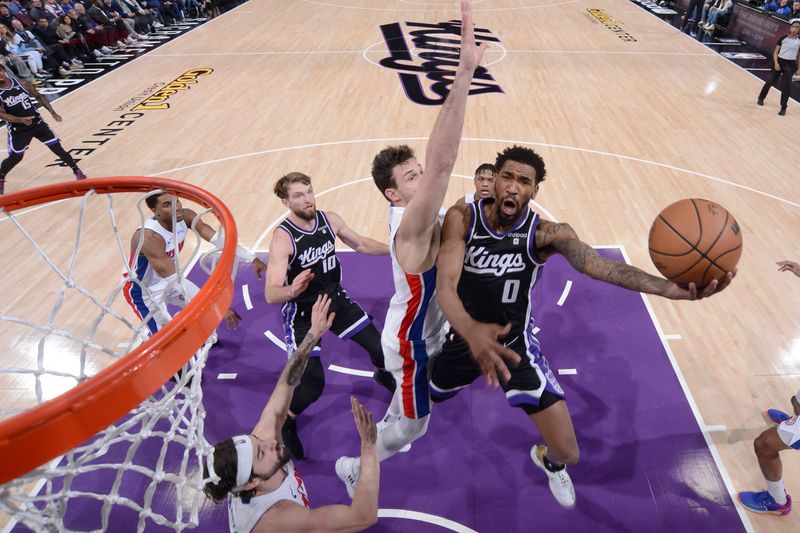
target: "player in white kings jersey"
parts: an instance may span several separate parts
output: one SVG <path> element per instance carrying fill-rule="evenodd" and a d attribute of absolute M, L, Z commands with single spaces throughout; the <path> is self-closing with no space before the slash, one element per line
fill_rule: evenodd
<path fill-rule="evenodd" d="M 138 317 L 145 322 L 151 336 L 162 328 L 172 319 L 166 304 L 184 307 L 200 290 L 194 283 L 177 276 L 174 259 L 175 253 L 180 253 L 188 230 L 197 215 L 193 210 L 182 208 L 181 201 L 171 194 L 162 193 L 148 196 L 145 201 L 154 215 L 145 221 L 143 227 L 135 231 L 131 239 L 130 268 L 136 276 L 134 281 L 130 279 L 127 271 L 123 276 L 128 279 L 123 289 L 123 295 Z M 194 226 L 199 235 L 219 248 L 224 244 L 223 231 L 218 232 L 199 219 Z M 266 272 L 266 265 L 252 254 L 237 245 L 237 257 L 252 264 L 259 278 Z M 230 308 L 224 317 L 228 327 L 236 327 L 240 317 Z M 176 226 L 173 229 L 173 213 Z"/>
<path fill-rule="evenodd" d="M 381 461 L 393 455 L 424 434 L 429 421 L 430 403 L 427 375 L 427 359 L 439 350 L 444 340 L 445 321 L 435 297 L 436 263 L 441 237 L 442 206 L 458 152 L 468 92 L 473 77 L 486 48 L 486 44 L 476 45 L 470 3 L 462 1 L 461 49 L 459 63 L 450 93 L 440 111 L 426 149 L 427 168 L 424 174 L 411 148 L 407 146 L 388 147 L 375 156 L 372 166 L 372 176 L 381 193 L 391 202 L 389 213 L 389 245 L 392 262 L 395 293 L 391 300 L 382 334 L 382 340 L 386 369 L 393 373 L 398 385 L 387 413 L 380 425 L 376 451 Z M 358 458 L 340 457 L 336 464 L 336 472 L 352 497 L 361 465 Z"/>

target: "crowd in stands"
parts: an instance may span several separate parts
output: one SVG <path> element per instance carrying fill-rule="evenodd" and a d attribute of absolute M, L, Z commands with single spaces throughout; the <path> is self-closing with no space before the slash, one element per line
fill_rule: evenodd
<path fill-rule="evenodd" d="M 800 0 L 750 0 L 750 4 L 764 11 L 789 20 L 797 18 L 800 18 Z"/>
<path fill-rule="evenodd" d="M 86 0 L 82 2 L 71 0 L 12 0 L 0 2 L 0 62 L 9 73 L 37 85 L 52 77 L 67 77 L 72 69 L 79 68 L 87 61 L 99 59 L 127 46 L 147 38 L 148 34 L 162 27 L 179 23 L 187 17 L 215 17 L 236 1 L 230 0 Z"/>

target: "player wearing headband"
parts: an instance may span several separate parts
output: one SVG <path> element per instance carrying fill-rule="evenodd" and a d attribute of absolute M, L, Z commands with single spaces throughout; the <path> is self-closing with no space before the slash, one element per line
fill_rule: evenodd
<path fill-rule="evenodd" d="M 379 466 L 375 445 L 377 432 L 370 413 L 355 398 L 351 398 L 352 411 L 361 440 L 361 471 L 351 505 L 330 505 L 311 510 L 309 497 L 299 471 L 295 469 L 289 452 L 282 442 L 281 429 L 286 418 L 294 389 L 299 383 L 312 349 L 322 335 L 332 324 L 336 313 L 329 313 L 330 299 L 323 293 L 312 307 L 311 326 L 303 341 L 290 357 L 255 427 L 250 433 L 229 438 L 216 445 L 204 468 L 204 478 L 208 480 L 204 488 L 205 494 L 217 503 L 227 500 L 230 531 L 234 533 L 276 531 L 362 531 L 376 522 L 379 485 Z"/>

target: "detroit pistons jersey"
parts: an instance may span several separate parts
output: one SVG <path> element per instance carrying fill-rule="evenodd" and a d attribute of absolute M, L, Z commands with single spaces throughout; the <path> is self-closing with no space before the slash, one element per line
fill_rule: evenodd
<path fill-rule="evenodd" d="M 292 223 L 289 219 L 285 219 L 278 227 L 288 232 L 292 241 L 293 251 L 289 261 L 287 272 L 287 285 L 291 285 L 295 277 L 307 269 L 311 269 L 314 277 L 304 292 L 292 301 L 301 304 L 313 305 L 318 295 L 324 293 L 331 295 L 337 290 L 341 281 L 342 273 L 340 262 L 335 252 L 335 235 L 323 211 L 316 211 L 314 228 L 309 232 Z"/>
<path fill-rule="evenodd" d="M 11 87 L 4 89 L 0 88 L 0 100 L 5 113 L 17 117 L 30 117 L 36 119 L 41 118 L 35 106 L 32 97 L 15 77 L 9 76 L 8 78 L 11 82 Z M 29 127 L 22 124 L 11 123 L 11 126 L 16 128 L 21 127 Z"/>
<path fill-rule="evenodd" d="M 436 265 L 421 274 L 411 274 L 404 271 L 397 261 L 395 246 L 395 237 L 400 225 L 405 208 L 391 205 L 389 213 L 389 243 L 395 292 L 389 303 L 382 338 L 396 346 L 408 341 L 412 343 L 422 341 L 435 340 L 443 337 L 446 332 L 446 321 L 435 296 L 436 278 Z M 443 221 L 444 211 L 439 212 L 439 224 Z"/>
<path fill-rule="evenodd" d="M 177 222 L 175 228 L 174 232 L 163 227 L 154 216 L 145 221 L 142 229 L 152 231 L 158 234 L 165 241 L 165 248 L 164 252 L 167 257 L 174 258 L 176 247 L 179 253 L 183 247 L 185 238 L 188 230 L 187 225 L 183 220 Z M 151 266 L 148 259 L 145 255 L 140 253 L 138 257 L 134 257 L 135 250 L 132 250 L 129 262 L 130 267 L 135 272 L 138 279 L 146 286 L 153 290 L 158 290 L 166 285 L 166 281 Z M 129 280 L 128 285 L 134 285 L 134 289 L 140 290 L 136 284 L 132 284 Z M 123 276 L 127 278 L 127 271 Z"/>
<path fill-rule="evenodd" d="M 476 320 L 483 323 L 511 324 L 511 329 L 504 341 L 509 346 L 523 340 L 531 356 L 540 356 L 540 345 L 533 332 L 534 323 L 531 313 L 531 291 L 541 275 L 543 264 L 538 261 L 535 240 L 535 231 L 539 216 L 526 207 L 521 220 L 512 228 L 504 233 L 497 233 L 490 227 L 483 208 L 494 202 L 490 199 L 488 204 L 485 199 L 471 204 L 472 218 L 466 240 L 464 263 L 457 290 L 467 312 Z"/>

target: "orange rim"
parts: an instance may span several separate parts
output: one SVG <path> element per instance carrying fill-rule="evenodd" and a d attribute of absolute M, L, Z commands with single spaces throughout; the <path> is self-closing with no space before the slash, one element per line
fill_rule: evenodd
<path fill-rule="evenodd" d="M 229 209 L 214 195 L 194 185 L 162 178 L 121 176 L 66 182 L 34 188 L 0 197 L 0 208 L 9 212 L 62 199 L 80 196 L 93 189 L 98 194 L 125 192 L 146 192 L 163 189 L 211 209 L 224 228 L 226 237 L 221 257 L 215 269 L 196 297 L 158 333 L 121 359 L 63 394 L 0 423 L 0 457 L 11 458 L 0 462 L 0 484 L 10 481 L 79 445 L 122 417 L 152 394 L 177 372 L 204 343 L 217 327 L 233 299 L 233 283 L 231 277 L 238 237 L 235 222 Z"/>

